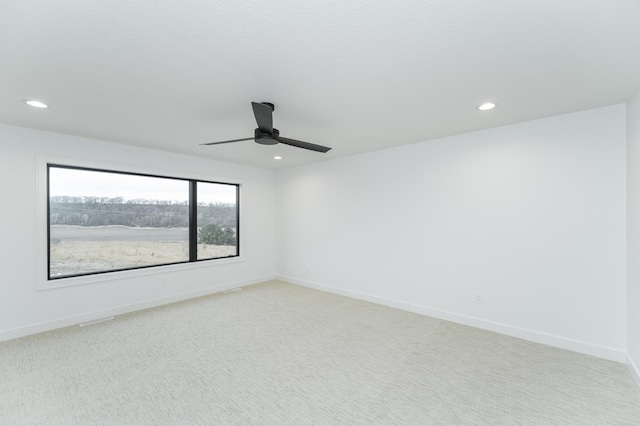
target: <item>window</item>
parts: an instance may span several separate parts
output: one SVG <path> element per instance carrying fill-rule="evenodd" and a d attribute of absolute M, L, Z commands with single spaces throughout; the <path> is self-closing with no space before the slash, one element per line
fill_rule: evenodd
<path fill-rule="evenodd" d="M 237 255 L 237 233 L 238 225 L 237 202 L 237 187 L 230 185 L 223 185 L 206 182 L 199 182 L 197 186 L 197 200 L 198 212 L 197 216 L 198 232 L 197 260 L 202 260 Z"/>
<path fill-rule="evenodd" d="M 149 267 L 239 256 L 239 184 L 222 183 L 48 164 L 47 168 L 48 202 L 48 280 Z"/>

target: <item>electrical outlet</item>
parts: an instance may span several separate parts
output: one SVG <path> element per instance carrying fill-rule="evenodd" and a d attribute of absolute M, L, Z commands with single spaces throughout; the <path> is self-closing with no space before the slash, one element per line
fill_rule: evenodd
<path fill-rule="evenodd" d="M 480 293 L 476 293 L 475 296 L 474 300 L 476 304 L 482 304 L 483 302 L 483 295 Z"/>

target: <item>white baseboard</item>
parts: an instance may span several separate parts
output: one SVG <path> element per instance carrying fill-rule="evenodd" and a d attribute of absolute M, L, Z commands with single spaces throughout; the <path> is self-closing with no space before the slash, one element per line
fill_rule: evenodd
<path fill-rule="evenodd" d="M 119 306 L 103 310 L 86 313 L 33 324 L 26 326 L 0 331 L 0 342 L 43 332 L 75 325 L 108 317 L 111 317 L 144 309 L 150 308 L 207 295 L 239 287 L 243 287 L 275 279 L 275 276 L 264 276 L 259 278 L 223 284 L 182 293 L 146 300 L 131 304 Z"/>
<path fill-rule="evenodd" d="M 640 387 L 640 370 L 638 367 L 628 355 L 627 355 L 626 359 L 626 363 L 631 375 L 633 378 L 639 389 Z"/>
<path fill-rule="evenodd" d="M 279 275 L 277 279 L 285 282 L 370 302 L 449 321 L 482 329 L 538 343 L 565 349 L 584 354 L 618 362 L 625 363 L 628 355 L 624 351 L 549 334 L 521 328 L 478 318 L 418 305 L 406 302 L 343 289 L 322 284 L 297 279 L 290 277 Z"/>

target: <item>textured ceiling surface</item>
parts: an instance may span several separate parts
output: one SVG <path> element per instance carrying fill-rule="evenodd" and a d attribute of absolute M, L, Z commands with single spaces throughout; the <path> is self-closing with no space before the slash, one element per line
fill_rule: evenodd
<path fill-rule="evenodd" d="M 247 0 L 240 2 L 147 0 L 137 1 L 35 0 L 1 1 L 0 6 L 0 122 L 4 123 L 275 169 L 432 139 L 439 137 L 623 102 L 640 86 L 640 2 L 633 0 L 552 0 L 518 1 L 437 0 L 423 1 Z M 274 124 L 283 136 L 333 147 L 327 155 L 281 145 L 265 146 L 249 141 L 213 146 L 199 146 L 207 142 L 253 136 L 254 122 L 250 101 L 275 103 Z M 21 101 L 33 97 L 51 105 L 48 110 L 34 110 Z M 492 99 L 499 106 L 490 112 L 479 112 L 475 106 Z M 273 155 L 281 155 L 284 160 L 274 161 Z"/>

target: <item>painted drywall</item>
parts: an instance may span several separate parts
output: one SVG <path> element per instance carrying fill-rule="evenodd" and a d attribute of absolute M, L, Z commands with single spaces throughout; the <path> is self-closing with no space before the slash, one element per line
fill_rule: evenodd
<path fill-rule="evenodd" d="M 279 171 L 277 175 L 278 247 L 278 274 L 285 280 L 427 314 L 623 362 L 626 350 L 625 216 L 625 105 L 617 105 L 450 137 Z M 483 303 L 475 303 L 477 294 Z"/>
<path fill-rule="evenodd" d="M 627 306 L 628 320 L 627 324 L 628 340 L 628 362 L 640 387 L 640 90 L 634 97 L 628 102 L 627 111 Z"/>
<path fill-rule="evenodd" d="M 5 125 L 0 125 L 0 193 L 3 201 L 0 211 L 0 266 L 0 341 L 36 332 L 213 292 L 226 288 L 271 279 L 275 272 L 275 213 L 274 209 L 275 177 L 272 171 L 93 140 Z M 215 180 L 230 179 L 242 182 L 242 208 L 243 261 L 227 263 L 214 261 L 186 267 L 166 267 L 149 269 L 137 274 L 112 274 L 113 279 L 89 284 L 38 291 L 38 269 L 43 259 L 38 259 L 43 243 L 42 224 L 46 217 L 39 217 L 38 197 L 42 195 L 38 186 L 40 161 L 44 157 L 66 158 L 93 166 L 102 164 L 120 166 L 131 171 L 152 172 L 162 175 Z"/>

